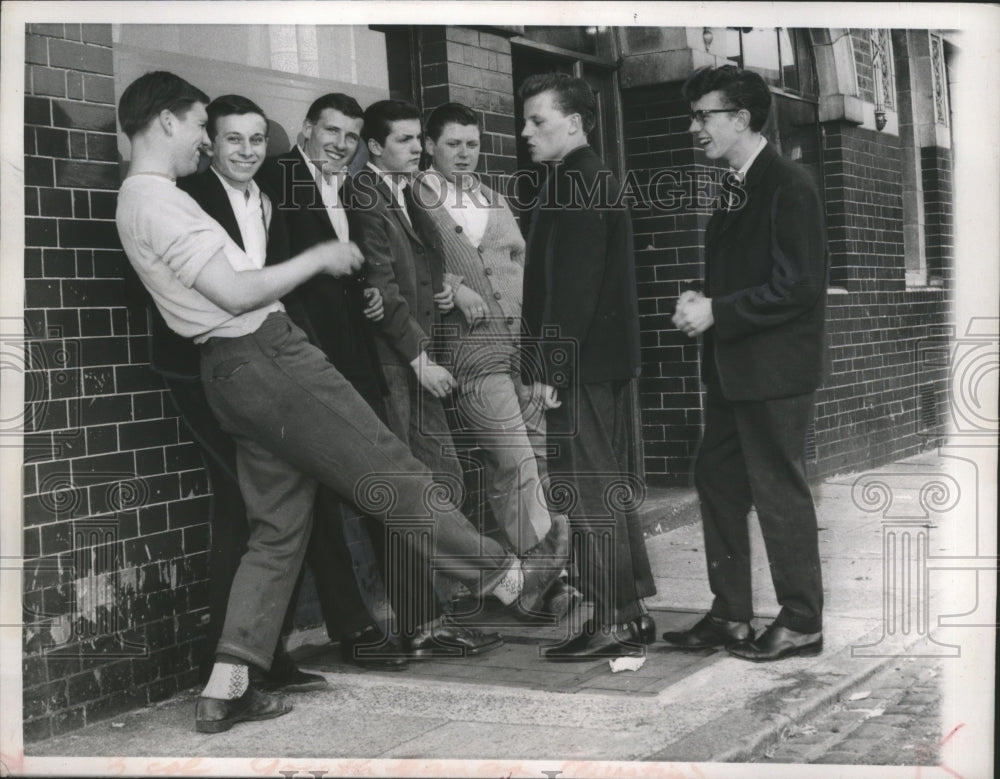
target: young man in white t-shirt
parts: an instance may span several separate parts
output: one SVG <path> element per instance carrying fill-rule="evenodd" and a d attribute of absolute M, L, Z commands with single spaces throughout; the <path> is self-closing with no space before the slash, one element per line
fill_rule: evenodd
<path fill-rule="evenodd" d="M 279 717 L 292 709 L 281 697 L 259 692 L 248 685 L 248 665 L 268 667 L 309 535 L 313 498 L 320 481 L 383 522 L 398 516 L 433 517 L 434 560 L 439 571 L 522 609 L 534 610 L 568 558 L 568 527 L 558 522 L 538 546 L 518 559 L 478 532 L 455 508 L 426 504 L 431 475 L 390 432 L 358 394 L 288 318 L 278 299 L 318 272 L 342 276 L 358 270 L 363 259 L 355 244 L 328 241 L 274 266 L 259 267 L 173 181 L 196 170 L 200 148 L 209 142 L 205 131 L 207 95 L 175 75 L 161 71 L 145 74 L 127 87 L 119 103 L 119 120 L 133 147 L 130 171 L 120 190 L 116 220 L 124 250 L 170 328 L 201 345 L 201 376 L 213 414 L 237 442 L 239 477 L 251 527 L 248 548 L 235 578 L 212 674 L 196 705 L 196 730 L 219 733 L 237 722 Z"/>

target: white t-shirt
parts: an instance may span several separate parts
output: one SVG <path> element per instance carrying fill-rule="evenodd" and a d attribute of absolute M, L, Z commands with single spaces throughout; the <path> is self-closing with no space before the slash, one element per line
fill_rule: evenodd
<path fill-rule="evenodd" d="M 179 334 L 200 343 L 211 337 L 239 337 L 256 331 L 271 312 L 284 310 L 283 304 L 277 302 L 234 317 L 193 288 L 197 276 L 213 256 L 222 250 L 234 271 L 251 270 L 259 267 L 232 240 L 221 225 L 202 211 L 196 201 L 165 177 L 149 174 L 137 174 L 127 178 L 120 187 L 116 217 L 118 232 L 127 256 L 170 328 Z"/>

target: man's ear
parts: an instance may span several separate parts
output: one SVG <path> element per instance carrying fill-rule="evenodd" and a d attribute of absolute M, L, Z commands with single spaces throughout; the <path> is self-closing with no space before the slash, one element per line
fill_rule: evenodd
<path fill-rule="evenodd" d="M 424 150 L 425 154 L 429 157 L 433 157 L 433 152 L 435 145 L 434 140 L 428 136 L 425 135 L 424 142 Z"/>
<path fill-rule="evenodd" d="M 571 133 L 575 134 L 577 132 L 583 132 L 582 117 L 579 113 L 574 113 L 569 115 Z"/>
<path fill-rule="evenodd" d="M 740 109 L 736 114 L 737 121 L 739 124 L 739 128 L 741 131 L 749 128 L 750 124 L 750 112 L 746 109 Z"/>
<path fill-rule="evenodd" d="M 303 124 L 301 129 L 301 133 L 304 139 L 308 140 L 311 136 L 312 131 L 314 124 L 307 119 L 302 122 Z"/>
<path fill-rule="evenodd" d="M 371 157 L 381 157 L 384 147 L 375 138 L 369 138 L 367 142 L 367 148 Z"/>
<path fill-rule="evenodd" d="M 169 136 L 173 136 L 174 124 L 178 118 L 168 109 L 162 109 L 158 115 L 158 121 L 165 134 Z"/>

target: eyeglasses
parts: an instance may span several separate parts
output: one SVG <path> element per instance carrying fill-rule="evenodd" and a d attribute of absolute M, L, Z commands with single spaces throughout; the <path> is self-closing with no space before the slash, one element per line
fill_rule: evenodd
<path fill-rule="evenodd" d="M 731 109 L 704 109 L 691 111 L 689 115 L 692 122 L 697 122 L 703 125 L 707 115 L 711 114 L 733 112 L 741 110 L 737 108 L 733 108 Z"/>

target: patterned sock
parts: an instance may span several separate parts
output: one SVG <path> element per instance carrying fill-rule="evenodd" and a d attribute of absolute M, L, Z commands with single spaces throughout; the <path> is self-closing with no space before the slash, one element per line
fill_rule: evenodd
<path fill-rule="evenodd" d="M 248 666 L 244 664 L 234 664 L 223 662 L 215 662 L 209 681 L 202 693 L 203 697 L 227 700 L 241 697 L 246 691 L 249 685 L 249 679 Z"/>
<path fill-rule="evenodd" d="M 492 594 L 498 598 L 504 605 L 510 605 L 515 602 L 520 593 L 523 588 L 524 582 L 524 577 L 520 562 L 517 559 L 508 569 L 501 580 L 493 590 Z"/>

